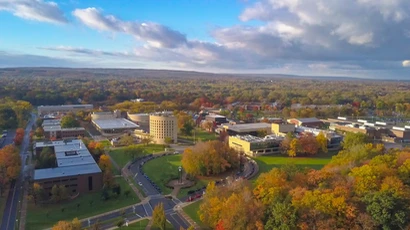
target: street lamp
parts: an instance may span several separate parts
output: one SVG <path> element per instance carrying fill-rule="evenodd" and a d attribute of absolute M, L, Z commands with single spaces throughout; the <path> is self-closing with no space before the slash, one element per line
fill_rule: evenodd
<path fill-rule="evenodd" d="M 179 183 L 182 183 L 182 167 L 180 166 L 178 167 L 179 177 Z"/>

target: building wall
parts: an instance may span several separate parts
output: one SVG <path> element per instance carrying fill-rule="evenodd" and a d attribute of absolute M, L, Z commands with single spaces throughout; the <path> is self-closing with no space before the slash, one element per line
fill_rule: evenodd
<path fill-rule="evenodd" d="M 44 131 L 44 135 L 46 139 L 54 139 L 71 138 L 76 138 L 79 136 L 85 136 L 85 129 L 70 129 L 64 130 L 66 129 L 60 129 L 62 130 Z"/>
<path fill-rule="evenodd" d="M 128 113 L 127 115 L 130 120 L 139 124 L 146 125 L 150 124 L 149 123 L 149 115 L 147 114 L 130 114 Z"/>
<path fill-rule="evenodd" d="M 319 128 L 323 126 L 323 122 L 319 121 L 321 122 L 303 122 L 298 126 L 304 126 L 312 128 Z"/>
<path fill-rule="evenodd" d="M 91 118 L 92 120 L 103 119 L 114 119 L 115 117 L 115 115 L 111 112 L 95 112 L 91 114 Z"/>
<path fill-rule="evenodd" d="M 410 130 L 406 130 L 404 131 L 391 129 L 390 132 L 391 133 L 393 134 L 398 138 L 405 140 L 410 140 Z"/>
<path fill-rule="evenodd" d="M 69 193 L 69 194 L 84 193 L 94 192 L 102 190 L 103 184 L 102 173 L 96 173 L 92 174 L 87 174 L 75 176 L 71 176 L 54 178 L 47 179 L 34 181 L 40 184 L 46 191 L 50 193 L 53 186 L 56 185 L 65 185 Z M 89 177 L 93 178 L 92 179 L 92 187 L 89 187 Z"/>
<path fill-rule="evenodd" d="M 281 135 L 283 136 L 290 132 L 291 133 L 293 133 L 295 130 L 295 125 L 293 124 L 277 124 L 273 123 L 272 126 L 272 133 L 276 134 L 277 135 Z"/>
<path fill-rule="evenodd" d="M 175 116 L 159 115 L 150 115 L 150 134 L 152 137 L 154 142 L 158 144 L 165 144 L 165 138 L 169 137 L 174 141 L 172 142 L 177 143 L 177 119 Z"/>
<path fill-rule="evenodd" d="M 338 125 L 336 125 L 334 126 L 335 130 L 338 130 L 346 132 L 361 133 L 363 133 L 367 135 L 371 138 L 381 139 L 381 133 L 383 132 L 373 129 L 363 129 L 351 127 Z"/>

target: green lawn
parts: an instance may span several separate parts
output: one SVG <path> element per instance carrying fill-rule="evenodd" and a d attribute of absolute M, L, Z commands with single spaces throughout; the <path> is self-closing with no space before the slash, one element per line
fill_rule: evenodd
<path fill-rule="evenodd" d="M 174 228 L 171 223 L 170 224 L 167 220 L 165 228 L 167 230 L 175 229 Z M 151 230 L 160 230 L 160 228 L 152 226 Z M 178 228 L 177 230 L 179 230 Z"/>
<path fill-rule="evenodd" d="M 128 162 L 132 160 L 124 151 L 126 147 L 121 147 L 119 148 L 111 149 L 109 154 L 113 159 L 121 168 L 125 166 Z M 139 144 L 139 146 L 142 146 L 147 154 L 149 154 L 157 152 L 161 152 L 165 149 L 163 145 L 150 144 L 148 145 Z"/>
<path fill-rule="evenodd" d="M 200 218 L 198 213 L 201 203 L 202 205 L 203 200 L 201 200 L 196 202 L 195 202 L 183 208 L 183 211 L 195 222 L 203 228 L 203 224 L 200 220 Z"/>
<path fill-rule="evenodd" d="M 60 220 L 71 220 L 76 217 L 80 219 L 96 215 L 116 209 L 134 204 L 139 202 L 139 200 L 126 181 L 122 178 L 116 178 L 117 183 L 121 185 L 122 194 L 116 199 L 111 199 L 106 201 L 102 201 L 100 192 L 82 195 L 74 200 L 63 203 L 39 206 L 35 206 L 34 203 L 28 203 L 26 230 L 36 230 L 50 227 Z M 122 193 L 129 189 L 131 192 L 127 199 L 127 197 Z M 77 204 L 81 205 L 77 211 Z M 94 202 L 90 206 L 90 201 Z M 64 208 L 64 212 L 62 212 L 62 208 Z"/>
<path fill-rule="evenodd" d="M 150 179 L 158 185 L 161 189 L 163 194 L 170 194 L 172 191 L 172 189 L 166 187 L 165 184 L 172 178 L 178 178 L 178 168 L 181 164 L 181 160 L 182 156 L 180 155 L 171 155 L 167 156 L 161 157 L 151 160 L 144 164 L 143 169 L 144 173 L 147 174 Z"/>
<path fill-rule="evenodd" d="M 129 225 L 128 227 L 123 227 L 126 228 L 128 230 L 145 230 L 146 227 L 149 223 L 149 219 L 145 219 L 140 221 L 139 221 Z"/>
<path fill-rule="evenodd" d="M 217 139 L 217 135 L 213 132 L 211 132 L 211 133 L 205 130 L 198 128 L 195 129 L 195 135 L 193 131 L 191 136 L 178 135 L 183 139 L 185 139 L 193 141 L 194 140 L 194 136 L 196 141 L 202 141 L 215 140 Z"/>
<path fill-rule="evenodd" d="M 181 164 L 182 155 L 169 155 L 152 160 L 147 162 L 143 167 L 144 171 L 152 181 L 156 183 L 161 189 L 163 194 L 170 194 L 172 191 L 172 189 L 166 187 L 165 184 L 172 178 L 178 178 L 178 168 Z M 203 180 L 198 180 L 194 187 L 185 188 L 181 189 L 177 197 L 180 198 L 187 196 L 187 192 L 190 190 L 195 190 L 203 187 L 207 185 L 209 181 Z"/>
<path fill-rule="evenodd" d="M 323 154 L 311 157 L 293 157 L 295 158 L 284 156 L 260 156 L 253 159 L 258 163 L 259 169 L 259 174 L 262 173 L 267 172 L 276 167 L 280 167 L 282 165 L 289 164 L 293 164 L 297 165 L 301 167 L 307 167 L 316 169 L 320 169 L 331 160 L 332 156 L 336 155 L 338 151 L 333 151 L 326 154 Z"/>

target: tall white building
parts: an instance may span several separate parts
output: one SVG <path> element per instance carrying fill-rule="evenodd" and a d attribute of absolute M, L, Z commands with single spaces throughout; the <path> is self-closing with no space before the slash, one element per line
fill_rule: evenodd
<path fill-rule="evenodd" d="M 153 143 L 154 142 L 158 144 L 166 144 L 165 141 L 167 137 L 171 138 L 173 143 L 177 143 L 177 133 L 178 129 L 177 124 L 177 118 L 171 114 L 167 113 L 154 113 L 156 114 L 151 114 L 149 120 L 150 128 L 150 135 L 153 139 Z"/>

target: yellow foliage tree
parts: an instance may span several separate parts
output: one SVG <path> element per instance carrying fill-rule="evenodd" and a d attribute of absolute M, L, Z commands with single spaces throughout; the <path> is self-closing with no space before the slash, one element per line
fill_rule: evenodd
<path fill-rule="evenodd" d="M 290 157 L 294 157 L 298 155 L 297 154 L 301 151 L 301 146 L 298 139 L 296 138 L 294 138 L 290 143 L 290 148 L 289 146 L 288 154 Z"/>

